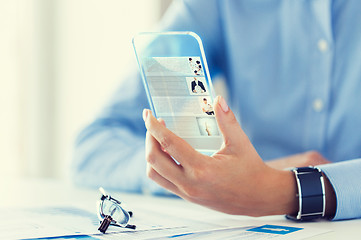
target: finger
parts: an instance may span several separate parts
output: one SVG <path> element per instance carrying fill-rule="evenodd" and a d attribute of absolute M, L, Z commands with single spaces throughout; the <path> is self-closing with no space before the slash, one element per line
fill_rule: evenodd
<path fill-rule="evenodd" d="M 166 126 L 165 122 L 162 118 L 158 118 L 158 121 L 164 126 Z"/>
<path fill-rule="evenodd" d="M 168 129 L 155 118 L 147 108 L 143 112 L 143 118 L 145 121 L 145 125 L 148 131 L 166 151 L 180 163 L 184 166 L 191 166 L 194 159 L 200 159 L 201 154 L 194 149 L 183 139 L 179 137 Z"/>
<path fill-rule="evenodd" d="M 331 161 L 327 160 L 323 155 L 316 151 L 309 151 L 305 153 L 304 153 L 309 160 L 310 162 L 309 166 L 310 165 L 315 166 L 315 165 L 319 165 L 331 163 Z"/>
<path fill-rule="evenodd" d="M 189 201 L 192 202 L 204 205 L 208 202 L 205 201 L 200 200 L 202 199 L 197 199 L 187 195 L 187 194 L 171 182 L 164 178 L 158 173 L 155 171 L 149 163 L 147 166 L 147 173 L 148 177 L 158 184 L 162 187 L 184 199 Z"/>
<path fill-rule="evenodd" d="M 163 177 L 176 185 L 181 183 L 182 179 L 184 179 L 182 166 L 178 165 L 169 155 L 162 150 L 160 145 L 152 135 L 147 130 L 146 139 L 146 159 L 149 164 Z"/>
<path fill-rule="evenodd" d="M 278 169 L 285 169 L 297 167 L 315 166 L 318 165 L 330 163 L 331 162 L 324 158 L 321 154 L 316 151 L 309 151 L 307 152 L 301 153 L 288 156 L 281 158 L 275 159 L 267 162 L 266 164 L 270 166 L 271 167 Z"/>
<path fill-rule="evenodd" d="M 159 118 L 158 117 L 158 121 L 164 126 L 166 126 L 165 121 L 163 119 Z M 161 146 L 162 151 L 166 152 L 167 154 L 167 151 L 162 147 Z"/>
<path fill-rule="evenodd" d="M 180 196 L 181 194 L 181 193 L 177 186 L 168 180 L 163 177 L 149 164 L 147 164 L 147 176 L 152 180 L 164 188 L 175 194 Z"/>
<path fill-rule="evenodd" d="M 214 106 L 215 114 L 218 125 L 219 128 L 222 133 L 224 141 L 224 144 L 228 147 L 239 147 L 239 143 L 242 143 L 242 139 L 246 138 L 248 142 L 248 138 L 243 131 L 238 122 L 235 116 L 231 110 L 229 108 L 226 102 L 223 97 L 219 96 L 215 99 Z"/>

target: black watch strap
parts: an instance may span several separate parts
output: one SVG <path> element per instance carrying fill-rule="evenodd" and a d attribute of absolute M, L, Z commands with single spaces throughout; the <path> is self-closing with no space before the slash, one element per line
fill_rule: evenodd
<path fill-rule="evenodd" d="M 287 215 L 287 219 L 288 218 L 301 221 L 305 221 L 312 220 L 318 218 L 324 217 L 325 211 L 325 192 L 324 181 L 321 170 L 316 167 L 302 167 L 300 168 L 292 169 L 295 174 L 298 190 L 299 210 L 296 216 Z"/>

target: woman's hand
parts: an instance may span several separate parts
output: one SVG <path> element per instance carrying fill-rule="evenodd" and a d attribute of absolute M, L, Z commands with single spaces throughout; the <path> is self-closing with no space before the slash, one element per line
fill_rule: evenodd
<path fill-rule="evenodd" d="M 321 154 L 316 151 L 310 151 L 302 153 L 301 153 L 269 161 L 266 164 L 271 167 L 282 170 L 282 169 L 286 169 L 298 167 L 314 166 L 324 164 L 331 163 L 331 162 L 324 158 Z"/>
<path fill-rule="evenodd" d="M 142 115 L 147 129 L 146 144 L 146 159 L 148 163 L 147 173 L 149 177 L 160 185 L 183 198 L 190 201 L 225 213 L 255 216 L 279 214 L 291 214 L 297 212 L 298 208 L 296 194 L 296 187 L 295 178 L 292 172 L 278 170 L 270 167 L 264 163 L 239 125 L 233 113 L 228 107 L 223 97 L 217 97 L 214 106 L 215 114 L 218 125 L 224 139 L 224 143 L 221 149 L 211 157 L 202 154 L 195 150 L 184 140 L 173 133 L 164 126 L 164 122 L 156 120 L 149 110 L 145 109 Z M 178 160 L 179 166 L 172 158 Z"/>

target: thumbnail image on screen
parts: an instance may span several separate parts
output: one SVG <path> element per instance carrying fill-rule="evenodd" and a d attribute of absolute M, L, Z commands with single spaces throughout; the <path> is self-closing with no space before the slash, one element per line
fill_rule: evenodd
<path fill-rule="evenodd" d="M 153 106 L 158 117 L 164 119 L 167 127 L 181 137 L 199 137 L 220 136 L 214 115 L 213 107 L 208 84 L 205 77 L 200 57 L 189 56 L 191 57 L 149 57 L 144 59 L 144 70 Z"/>

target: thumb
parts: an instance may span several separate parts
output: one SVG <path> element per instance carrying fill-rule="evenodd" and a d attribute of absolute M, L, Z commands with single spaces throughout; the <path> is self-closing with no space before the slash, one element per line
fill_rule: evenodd
<path fill-rule="evenodd" d="M 239 147 L 244 140 L 249 141 L 248 138 L 240 126 L 233 112 L 229 108 L 224 98 L 220 96 L 217 96 L 214 102 L 214 106 L 215 114 L 219 129 L 222 133 L 224 141 L 225 147 Z"/>

